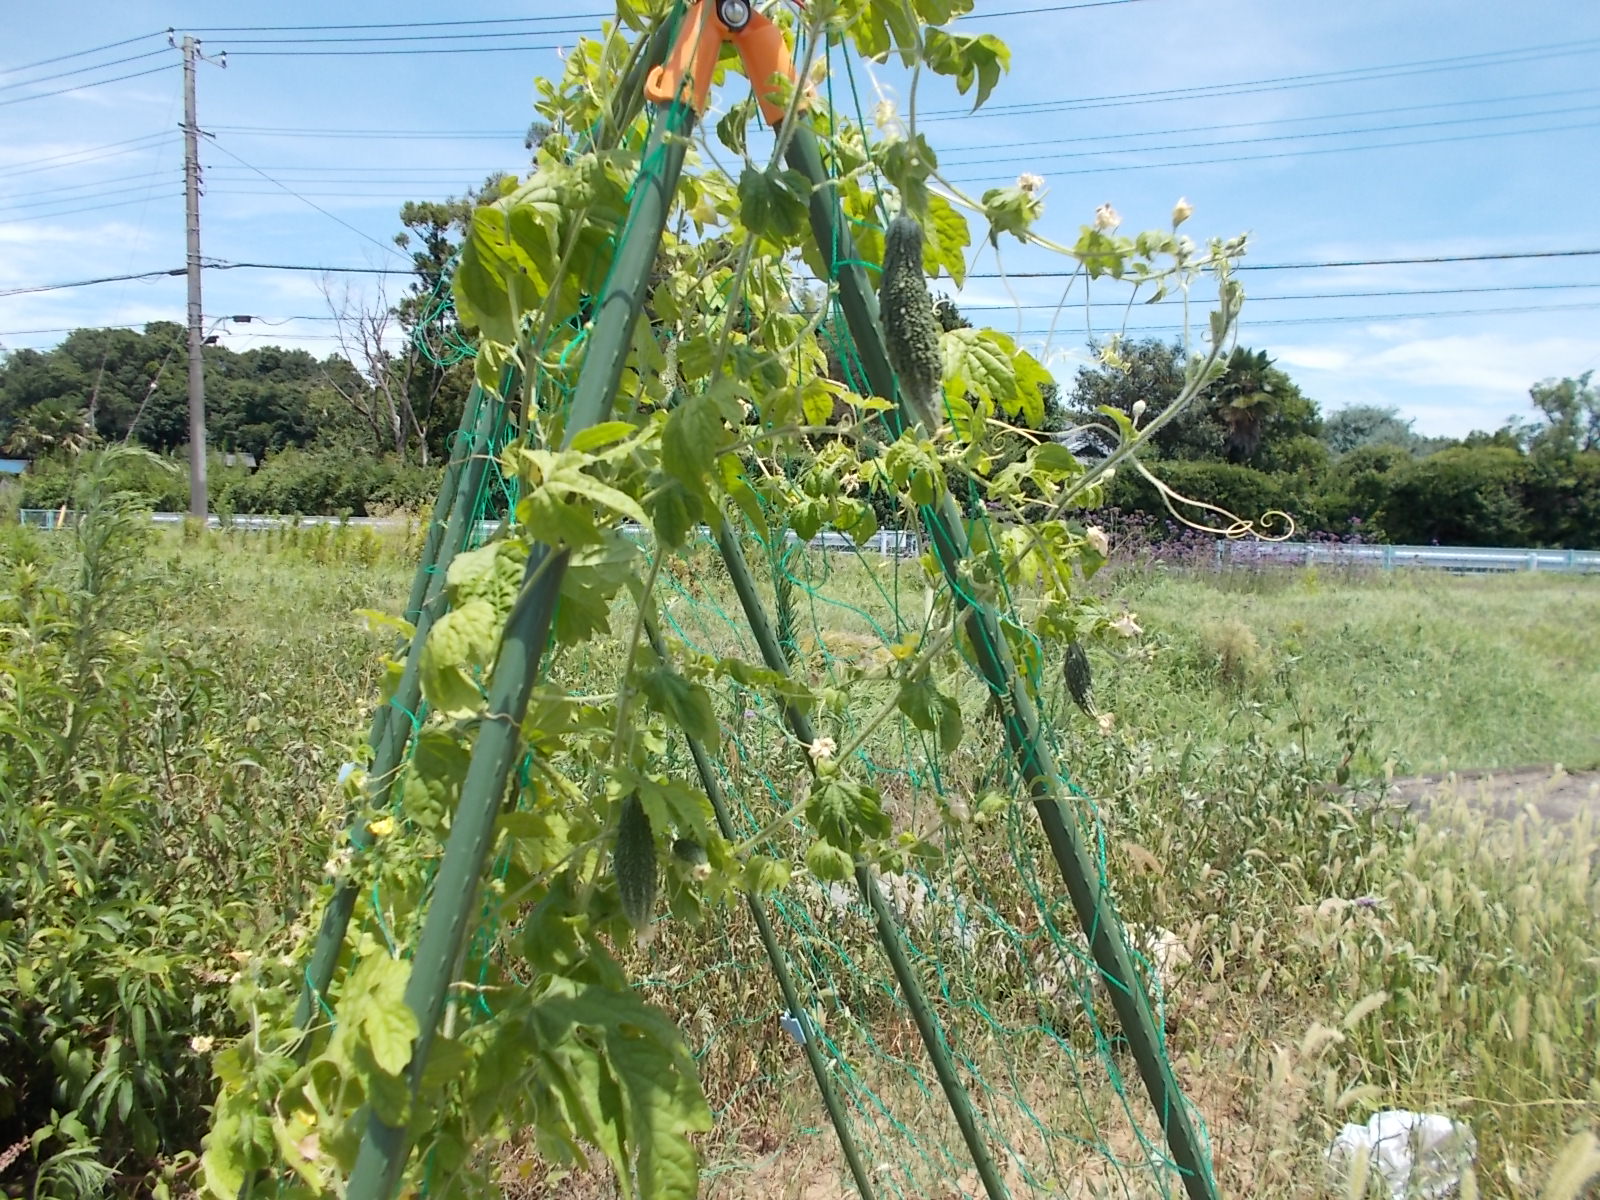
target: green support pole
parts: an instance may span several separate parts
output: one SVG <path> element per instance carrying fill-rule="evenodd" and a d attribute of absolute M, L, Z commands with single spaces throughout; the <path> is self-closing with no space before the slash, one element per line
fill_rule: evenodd
<path fill-rule="evenodd" d="M 975 1110 L 943 1042 L 937 1019 L 903 950 L 899 927 L 867 864 L 858 862 L 854 873 L 858 887 L 874 916 L 880 941 L 981 1180 L 990 1200 L 1006 1200 L 1010 1194 L 999 1174 L 977 1122 Z M 755 586 L 754 579 L 732 526 L 724 517 L 717 528 L 717 543 L 741 605 L 768 669 L 787 675 L 789 667 Z M 797 739 L 808 745 L 815 741 L 815 733 L 805 713 L 785 702 L 783 715 Z"/>
<path fill-rule="evenodd" d="M 422 593 L 403 672 L 394 697 L 375 714 L 370 741 L 374 754 L 367 792 L 369 799 L 384 795 L 392 784 L 411 734 L 412 715 L 420 704 L 420 654 L 428 631 L 441 612 L 444 576 L 455 554 L 465 545 L 474 513 L 474 503 L 488 466 L 487 446 L 497 424 L 501 400 L 484 396 L 468 436 L 460 439 L 451 461 L 461 459 L 449 505 L 449 520 L 438 538 L 432 560 L 425 558 L 412 591 Z M 334 975 L 357 899 L 357 888 L 347 880 L 339 881 L 324 913 L 295 1012 L 296 1027 L 307 1028 Z M 346 833 L 359 850 L 367 849 L 371 841 L 358 821 Z M 471 414 L 471 406 L 464 412 L 463 426 Z M 303 1054 L 310 1044 L 303 1041 L 298 1051 Z"/>
<path fill-rule="evenodd" d="M 1060 792 L 1059 775 L 1026 688 L 1015 671 L 994 609 L 977 602 L 963 569 L 970 550 L 959 510 L 948 493 L 937 508 L 924 509 L 924 520 L 948 583 L 966 611 L 964 620 L 981 676 L 1005 709 L 1008 742 L 1022 774 L 1113 1005 L 1191 1200 L 1217 1200 L 1218 1195 L 1195 1123 L 1162 1048 L 1161 1035 L 1133 963 L 1125 932 L 1110 902 L 1096 891 L 1097 870 L 1079 829 L 1068 815 Z M 871 387 L 882 399 L 897 400 L 895 377 L 887 359 L 876 304 L 842 219 L 836 187 L 826 171 L 813 130 L 801 125 L 787 147 L 788 163 L 811 182 L 810 217 L 816 242 L 830 260 L 840 287 L 840 302 Z M 902 406 L 901 418 L 913 422 L 916 417 Z"/>
<path fill-rule="evenodd" d="M 471 501 L 479 492 L 487 463 L 480 450 L 488 447 L 505 394 L 513 387 L 509 370 L 502 378 L 501 395 L 489 400 L 475 383 L 472 395 L 483 401 L 476 426 L 468 424 L 473 406 L 466 405 L 425 546 L 404 614 L 416 624 L 403 674 L 394 699 L 376 712 L 368 739 L 374 753 L 373 779 L 379 787 L 387 787 L 409 740 L 408 714 L 415 712 L 420 695 L 418 671 L 420 649 L 428 628 L 439 615 L 438 600 L 450 559 L 465 545 L 473 515 Z M 340 885 L 324 914 L 296 1012 L 296 1024 L 304 1029 L 332 978 L 357 897 L 351 887 Z M 643 106 L 643 85 L 650 69 L 664 59 L 674 38 L 682 7 L 680 3 L 672 19 L 662 22 L 637 49 L 613 108 L 595 143 L 610 145 L 637 117 Z M 356 827 L 350 834 L 358 846 L 364 848 L 364 831 Z M 449 509 L 448 528 L 442 527 L 442 508 Z M 443 561 L 436 561 L 441 545 L 447 549 Z M 466 506 L 457 503 L 457 496 L 467 498 Z"/>
<path fill-rule="evenodd" d="M 416 1096 L 470 923 L 477 914 L 477 893 L 512 768 L 520 754 L 520 728 L 540 668 L 568 559 L 567 550 L 540 546 L 530 554 L 522 588 L 510 614 L 496 658 L 488 702 L 412 964 L 404 999 L 418 1019 L 419 1032 L 407 1071 L 407 1088 Z M 683 161 L 693 111 L 676 105 L 659 109 L 610 274 L 596 311 L 562 444 L 610 413 Z M 407 1130 L 371 1113 L 346 1194 L 348 1200 L 389 1200 L 396 1189 L 410 1151 Z"/>
<path fill-rule="evenodd" d="M 747 895 L 746 900 L 773 971 L 782 992 L 787 1009 L 799 1027 L 801 1044 L 833 1126 L 861 1200 L 874 1200 L 875 1195 L 869 1174 L 850 1128 L 848 1115 L 827 1072 L 827 1064 L 816 1044 L 812 1026 L 765 909 L 755 896 Z M 684 736 L 723 837 L 732 842 L 737 837 L 724 796 L 706 751 L 697 738 L 685 732 Z M 667 662 L 666 649 L 654 617 L 646 616 L 645 629 L 652 648 L 663 663 Z"/>
<path fill-rule="evenodd" d="M 423 623 L 427 604 L 454 555 L 465 545 L 467 527 L 454 517 L 463 500 L 469 509 L 482 479 L 481 466 L 474 480 L 463 487 L 463 475 L 474 469 L 473 457 L 480 457 L 492 434 L 493 412 L 504 403 L 499 395 L 491 400 L 478 384 L 474 384 L 464 410 L 430 522 L 419 565 L 402 616 L 415 627 Z M 395 703 L 382 704 L 376 712 L 369 741 L 375 756 L 398 712 Z M 408 662 L 419 639 L 414 632 L 408 652 Z M 486 417 L 491 432 L 485 434 Z M 408 711 L 414 710 L 414 703 L 406 706 Z M 382 772 L 373 772 L 381 780 Z"/>

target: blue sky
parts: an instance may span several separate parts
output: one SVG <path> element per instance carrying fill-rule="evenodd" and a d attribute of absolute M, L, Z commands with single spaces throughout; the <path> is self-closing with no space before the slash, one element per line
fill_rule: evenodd
<path fill-rule="evenodd" d="M 1014 68 L 981 115 L 969 118 L 950 89 L 922 88 L 918 121 L 950 176 L 976 190 L 1032 170 L 1049 186 L 1043 233 L 1070 242 L 1101 202 L 1111 202 L 1132 230 L 1165 223 L 1179 195 L 1194 203 L 1191 235 L 1250 233 L 1250 263 L 1273 264 L 1600 249 L 1600 5 L 1540 0 L 1520 4 L 1143 0 L 1027 15 L 1052 0 L 989 0 L 966 23 L 1010 42 Z M 224 261 L 404 268 L 389 246 L 401 200 L 455 194 L 493 170 L 519 168 L 535 76 L 558 70 L 557 47 L 598 26 L 604 0 L 458 6 L 287 0 L 271 8 L 99 1 L 38 8 L 9 38 L 0 66 L 14 67 L 173 27 L 519 20 L 519 24 L 354 31 L 204 32 L 207 52 L 228 51 L 228 67 L 199 73 L 200 123 L 216 135 L 205 149 L 204 253 Z M 1491 261 L 1248 272 L 1243 341 L 1270 352 L 1328 412 L 1351 403 L 1394 404 L 1427 434 L 1459 435 L 1525 413 L 1530 383 L 1600 366 L 1600 255 Z M 179 71 L 161 36 L 0 76 L 0 290 L 176 267 L 183 261 Z M 315 272 L 208 271 L 207 316 L 249 313 L 278 323 L 227 326 L 227 344 L 289 343 L 327 354 L 335 347 L 324 278 Z M 183 279 L 166 278 L 0 297 L 0 346 L 49 346 L 66 327 L 183 318 Z M 972 280 L 961 296 L 974 318 L 1039 342 L 1051 306 L 1060 296 L 1061 280 Z M 360 50 L 472 47 L 476 53 L 309 55 L 348 43 L 268 44 L 261 40 L 422 36 L 426 41 L 361 43 Z M 1048 348 L 1050 364 L 1065 380 L 1081 355 L 1082 311 L 1077 309 Z M 1014 248 L 1003 256 L 1008 272 L 1057 270 L 1060 259 Z M 1171 329 L 1175 309 L 1135 310 L 1129 328 Z M 32 94 L 166 66 L 152 74 L 36 100 Z M 874 80 L 898 94 L 896 72 L 881 68 L 857 76 L 868 105 Z M 354 273 L 333 281 L 370 300 L 381 283 Z M 1113 292 L 1097 291 L 1094 321 L 1119 321 Z"/>

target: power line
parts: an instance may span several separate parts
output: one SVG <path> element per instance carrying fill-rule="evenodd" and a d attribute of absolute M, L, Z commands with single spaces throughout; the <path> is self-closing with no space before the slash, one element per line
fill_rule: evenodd
<path fill-rule="evenodd" d="M 304 203 L 348 230 L 397 257 L 404 257 L 393 245 L 385 243 L 339 217 L 265 172 L 251 164 L 213 138 L 211 144 L 250 170 L 288 194 Z"/>
<path fill-rule="evenodd" d="M 403 166 L 395 164 L 370 167 L 343 164 L 326 166 L 325 165 L 290 165 L 262 166 L 260 170 L 278 172 L 399 172 L 408 175 L 427 173 L 446 173 L 491 174 L 505 169 L 499 166 Z M 240 169 L 227 164 L 219 164 L 210 169 L 213 175 L 221 171 L 234 171 Z M 325 182 L 325 180 L 312 180 L 308 182 Z"/>
<path fill-rule="evenodd" d="M 1408 265 L 1427 265 L 1498 261 L 1538 260 L 1583 257 L 1600 257 L 1600 248 L 1530 251 L 1506 251 L 1472 254 L 1382 258 L 1363 260 L 1333 260 L 1275 263 L 1241 263 L 1235 270 L 1279 271 Z M 207 270 L 263 270 L 388 275 L 412 274 L 409 270 L 394 268 L 248 262 L 234 262 L 213 259 L 203 264 Z M 0 298 L 120 282 L 181 275 L 185 270 L 181 268 L 21 287 L 0 291 Z M 1077 272 L 1064 270 L 1008 273 L 974 272 L 967 279 L 1013 279 L 1068 278 Z M 1600 285 L 1578 284 L 1583 287 Z"/>
<path fill-rule="evenodd" d="M 57 196 L 52 198 L 11 205 L 0 212 L 18 211 L 33 209 L 66 203 L 71 204 L 87 200 L 96 200 L 128 195 L 148 188 L 149 176 L 140 176 L 142 183 L 138 186 L 99 191 L 73 196 Z"/>
<path fill-rule="evenodd" d="M 1058 12 L 1119 6 L 1139 2 L 1141 0 L 1087 0 L 1087 2 L 1071 3 L 1032 8 L 1006 10 L 995 12 L 973 12 L 964 15 L 963 20 L 987 19 L 1016 16 L 1027 16 Z"/>
<path fill-rule="evenodd" d="M 1365 150 L 1390 150 L 1413 146 L 1444 146 L 1450 142 L 1474 142 L 1489 138 L 1516 138 L 1541 133 L 1564 133 L 1571 130 L 1592 130 L 1599 122 L 1576 122 L 1569 125 L 1542 125 L 1532 130 L 1487 130 L 1482 133 L 1463 133 L 1443 138 L 1413 138 L 1395 142 L 1369 142 L 1364 146 L 1326 146 L 1295 150 L 1275 150 L 1269 154 L 1239 154 L 1224 158 L 1189 158 L 1163 163 L 1107 163 L 1103 166 L 1081 166 L 1069 171 L 1053 171 L 1053 174 L 1105 174 L 1111 171 L 1157 171 L 1168 166 L 1213 166 L 1219 163 L 1254 163 L 1269 162 L 1275 158 L 1297 158 L 1328 154 L 1356 154 Z M 959 184 L 981 184 L 995 178 L 991 175 L 951 180 Z"/>
<path fill-rule="evenodd" d="M 365 140 L 498 140 L 515 138 L 520 142 L 526 135 L 525 129 L 498 131 L 487 130 L 471 131 L 367 129 L 329 129 L 253 126 L 220 126 L 212 126 L 213 131 L 231 136 L 339 138 L 359 138 Z"/>
<path fill-rule="evenodd" d="M 1441 319 L 1498 315 L 1512 315 L 1600 309 L 1600 302 L 1580 302 L 1578 303 L 1489 308 L 1443 310 L 1422 312 L 1352 314 L 1296 318 L 1276 318 L 1256 321 L 1244 320 L 1240 322 L 1241 330 L 1252 328 L 1298 326 L 1337 323 L 1375 323 L 1427 319 Z M 1182 331 L 1183 327 L 1170 325 L 1140 325 L 1090 331 L 1092 336 L 1118 332 L 1132 334 Z M 1024 329 L 1017 332 L 1018 336 L 1049 336 L 1053 331 L 1046 329 Z M 1053 332 L 1057 336 L 1078 331 L 1071 328 L 1059 327 Z"/>
<path fill-rule="evenodd" d="M 1221 157 L 1153 163 L 1113 164 L 1051 172 L 1058 176 L 1072 176 L 1136 170 L 1152 170 L 1183 166 L 1227 164 L 1281 159 L 1453 143 L 1499 137 L 1522 136 L 1594 128 L 1599 122 L 1590 121 L 1518 130 L 1483 131 L 1479 133 L 1406 140 L 1351 146 L 1295 149 L 1264 154 Z M 962 184 L 974 184 L 992 181 L 994 176 L 959 178 L 951 182 Z"/>
<path fill-rule="evenodd" d="M 84 67 L 77 68 L 42 77 L 10 83 L 0 84 L 0 90 L 31 86 L 77 75 L 88 73 L 145 59 L 167 53 L 169 48 L 163 47 L 151 51 Z"/>
<path fill-rule="evenodd" d="M 1600 111 L 1600 105 L 1590 104 L 1517 113 L 1448 118 L 1427 121 L 1331 130 L 1320 130 L 1209 141 L 1095 150 L 1071 151 L 1041 155 L 1030 159 L 1031 163 L 1069 159 L 1177 150 L 1186 151 L 1210 147 L 1234 146 L 1333 137 L 1455 126 L 1490 121 L 1506 121 Z M 993 158 L 968 160 L 951 165 L 965 167 L 1018 161 L 1014 154 Z M 1359 147 L 1335 147 L 1330 152 Z M 1500 133 L 1512 134 L 1525 131 L 1505 130 Z M 1400 142 L 1395 145 L 1417 144 Z M 1493 136 L 1492 131 L 1482 136 Z"/>
<path fill-rule="evenodd" d="M 339 49 L 335 50 L 299 49 L 271 50 L 242 50 L 230 52 L 230 57 L 265 57 L 386 56 L 432 55 L 441 54 L 466 54 L 543 51 L 561 49 L 562 43 L 529 45 L 452 47 L 418 47 L 387 49 Z"/>
<path fill-rule="evenodd" d="M 89 82 L 52 91 L 7 99 L 0 99 L 0 106 L 5 106 L 72 93 L 113 83 L 146 76 L 160 72 L 177 69 L 179 63 L 170 63 L 165 65 L 109 78 Z"/>
<path fill-rule="evenodd" d="M 44 213 L 34 213 L 26 216 L 0 219 L 0 225 L 8 225 L 29 221 L 54 218 L 121 207 L 141 203 L 149 199 L 174 199 L 181 198 L 181 192 L 170 196 L 154 197 L 145 196 L 108 203 Z"/>
<path fill-rule="evenodd" d="M 1218 97 L 1392 78 L 1497 65 L 1513 65 L 1547 58 L 1592 53 L 1600 48 L 1600 38 L 1574 42 L 1556 43 L 1448 57 L 1253 80 L 1050 101 L 1024 102 L 983 108 L 976 113 L 958 108 L 935 110 L 919 115 L 919 120 L 947 120 L 961 118 L 1011 116 L 1046 112 L 1123 106 Z"/>
<path fill-rule="evenodd" d="M 1442 288 L 1400 289 L 1246 296 L 1246 306 L 1267 302 L 1312 301 L 1440 295 L 1458 295 L 1556 290 L 1583 290 L 1600 289 L 1600 282 L 1590 283 L 1553 283 Z M 962 304 L 958 301 L 957 306 L 962 313 L 982 311 L 1075 311 L 1081 305 L 1052 303 L 1032 304 L 988 303 Z M 1182 298 L 1169 298 L 1154 305 L 1146 304 L 1139 307 L 1144 308 L 1183 303 Z"/>
<path fill-rule="evenodd" d="M 163 131 L 126 140 L 40 158 L 13 165 L 0 165 L 7 177 L 71 168 L 106 159 L 156 148 L 164 141 L 176 135 L 170 131 Z"/>
<path fill-rule="evenodd" d="M 1336 260 L 1278 263 L 1240 263 L 1234 269 L 1240 271 L 1258 270 L 1271 271 L 1407 265 L 1427 265 L 1475 262 L 1547 259 L 1600 256 L 1600 248 L 1532 251 L 1507 251 L 1420 257 L 1403 257 L 1363 260 Z M 1078 273 L 1076 269 L 1059 269 L 1050 271 L 968 273 L 966 279 L 1068 278 Z"/>
<path fill-rule="evenodd" d="M 106 284 L 182 275 L 185 269 L 181 267 L 167 270 L 156 270 L 138 273 L 117 275 L 65 282 L 23 286 L 0 291 L 0 298 L 7 298 L 20 295 L 29 295 Z"/>
<path fill-rule="evenodd" d="M 162 35 L 165 31 L 154 32 L 136 36 L 89 49 L 70 52 L 15 67 L 0 69 L 0 74 L 10 74 L 98 53 L 132 44 Z"/>
<path fill-rule="evenodd" d="M 234 262 L 215 261 L 204 264 L 208 270 L 235 270 L 246 269 L 343 274 L 408 275 L 415 273 L 411 269 L 307 265 L 303 264 L 274 264 L 251 262 Z"/>
<path fill-rule="evenodd" d="M 396 35 L 281 38 L 229 38 L 229 46 L 276 45 L 297 46 L 327 44 L 348 44 L 353 45 L 519 38 L 535 33 L 540 36 L 581 35 L 593 33 L 591 26 L 527 31 L 444 33 Z"/>
<path fill-rule="evenodd" d="M 950 154 L 980 150 L 1017 149 L 1037 146 L 1116 141 L 1137 138 L 1242 129 L 1253 129 L 1270 126 L 1394 114 L 1474 105 L 1495 104 L 1596 94 L 1600 88 L 1578 88 L 1546 92 L 1461 99 L 1423 104 L 1376 108 L 1339 113 L 1265 119 L 1112 134 L 1071 136 L 1008 142 L 992 142 L 947 148 L 943 153 Z"/>
<path fill-rule="evenodd" d="M 83 190 L 98 189 L 128 182 L 145 181 L 150 178 L 150 172 L 139 174 L 120 174 L 114 179 L 89 179 L 81 184 L 59 184 L 55 187 L 41 187 L 33 192 L 11 192 L 5 195 L 0 195 L 0 205 L 18 200 L 29 200 L 37 195 L 55 195 L 61 192 L 83 192 Z"/>
<path fill-rule="evenodd" d="M 614 17 L 615 11 L 590 12 L 514 18 L 472 19 L 417 22 L 251 26 L 203 27 L 193 30 L 198 33 L 306 32 L 455 27 L 523 24 L 563 20 L 599 20 Z"/>

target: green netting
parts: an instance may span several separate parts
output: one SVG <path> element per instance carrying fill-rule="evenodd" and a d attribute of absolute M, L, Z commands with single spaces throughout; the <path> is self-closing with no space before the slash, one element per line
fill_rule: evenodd
<path fill-rule="evenodd" d="M 1125 985 L 1100 978 L 1032 810 L 1020 803 L 988 809 L 981 798 L 1026 794 L 987 686 L 974 673 L 959 685 L 966 737 L 952 752 L 902 718 L 878 727 L 853 763 L 881 791 L 898 827 L 914 829 L 943 849 L 942 860 L 881 877 L 879 884 L 900 925 L 896 937 L 937 1012 L 940 1050 L 953 1062 L 1010 1195 L 1176 1196 L 1184 1192 L 1179 1170 L 1168 1161 L 1158 1118 L 1138 1085 L 1106 1004 L 1106 987 Z M 861 896 L 852 887 L 797 882 L 769 905 L 783 961 L 803 997 L 802 1021 L 787 1012 L 750 914 L 732 906 L 702 925 L 668 921 L 635 963 L 641 989 L 678 1019 L 696 1053 L 720 1126 L 707 1146 L 709 1193 L 758 1196 L 779 1190 L 772 1169 L 847 1193 L 848 1177 L 797 1037 L 815 1038 L 880 1196 L 980 1196 L 984 1192 Z M 818 733 L 846 746 L 895 686 L 873 670 L 905 635 L 930 632 L 932 615 L 952 599 L 943 578 L 916 557 L 801 545 L 769 511 L 765 538 L 745 521 L 738 530 L 795 673 L 841 698 L 817 715 Z M 810 784 L 781 712 L 770 696 L 729 684 L 715 698 L 723 736 L 711 759 L 740 837 L 754 836 Z M 471 439 L 458 496 L 465 533 L 441 555 L 478 544 L 516 505 L 516 484 L 501 473 L 495 456 L 524 426 L 510 397 L 527 396 L 544 411 L 565 412 L 587 328 L 577 319 L 556 327 L 558 369 L 527 387 L 478 392 L 460 436 Z M 656 608 L 672 653 L 760 658 L 716 544 L 709 538 L 666 561 L 658 577 Z M 1061 688 L 1039 653 L 1022 655 L 1026 680 L 1058 762 L 1072 758 Z M 548 664 L 546 682 L 582 694 L 615 690 L 620 658 L 592 646 Z M 513 932 L 483 923 L 468 948 L 461 978 L 481 985 L 506 973 L 498 948 Z M 422 909 L 397 914 L 375 893 L 369 919 L 392 949 L 410 944 Z M 856 390 L 870 391 L 846 324 L 836 308 L 822 333 Z M 1064 778 L 1097 858 L 1100 892 L 1110 895 L 1103 835 L 1092 801 Z M 455 351 L 442 290 L 418 336 L 441 364 Z M 489 990 L 469 989 L 447 1020 L 471 1021 L 492 1011 Z M 1004 596 L 999 605 L 1002 620 L 1026 641 L 1025 596 Z M 663 768 L 697 783 L 689 748 L 680 742 L 666 751 Z M 800 829 L 778 835 L 773 852 L 795 860 L 805 844 Z M 1147 984 L 1161 1007 L 1161 973 L 1140 957 Z M 632 627 L 632 601 L 619 601 L 611 627 Z M 402 713 L 414 733 L 426 733 L 427 712 Z M 532 786 L 526 759 L 515 792 L 520 805 Z M 980 529 L 987 520 L 975 494 L 969 507 Z"/>

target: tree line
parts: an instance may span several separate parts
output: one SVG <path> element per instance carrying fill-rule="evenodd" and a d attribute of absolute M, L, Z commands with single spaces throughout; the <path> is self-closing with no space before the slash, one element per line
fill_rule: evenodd
<path fill-rule="evenodd" d="M 1177 499 L 1200 502 L 1251 522 L 1276 509 L 1292 515 L 1299 533 L 1395 543 L 1593 548 L 1600 545 L 1600 398 L 1591 375 L 1542 381 L 1530 387 L 1530 415 L 1460 439 L 1423 437 L 1393 408 L 1357 405 L 1325 415 L 1265 353 L 1240 347 L 1230 355 L 1225 373 L 1203 398 L 1155 433 L 1146 465 L 1175 495 L 1168 499 L 1139 472 L 1121 472 L 1109 489 L 1108 504 L 1181 526 L 1180 517 L 1215 527 L 1218 514 Z M 1132 413 L 1137 404 L 1146 421 L 1168 408 L 1182 388 L 1183 346 L 1151 338 L 1116 348 L 1117 363 L 1081 368 L 1063 405 L 1067 422 L 1091 422 L 1101 404 Z"/>
<path fill-rule="evenodd" d="M 1396 542 L 1586 548 L 1600 546 L 1600 402 L 1591 374 L 1533 384 L 1529 416 L 1462 439 L 1424 438 L 1393 408 L 1359 406 L 1325 414 L 1264 351 L 1240 346 L 1206 395 L 1155 433 L 1145 461 L 1173 496 L 1167 498 L 1139 472 L 1122 471 L 1108 490 L 1107 506 L 1181 527 L 1180 517 L 1215 526 L 1213 507 L 1250 522 L 1275 509 L 1291 513 L 1300 533 Z M 397 302 L 363 306 L 329 293 L 329 319 L 339 349 L 325 357 L 269 345 L 238 352 L 218 343 L 204 347 L 212 504 L 219 512 L 370 515 L 424 506 L 437 494 L 439 468 L 472 386 L 470 345 L 447 302 L 447 276 L 474 204 L 507 184 L 499 175 L 462 198 L 404 204 L 395 242 L 412 256 L 413 280 Z M 130 442 L 178 461 L 187 454 L 185 330 L 174 322 L 154 322 L 142 329 L 79 329 L 49 351 L 19 350 L 0 357 L 0 454 L 33 463 L 20 485 L 24 507 L 56 507 L 70 493 L 76 455 L 95 444 Z M 1066 389 L 1047 385 L 1041 433 L 1089 438 L 1106 405 L 1149 421 L 1170 406 L 1181 392 L 1185 352 L 1180 343 L 1148 339 L 1094 350 Z M 186 508 L 186 479 L 150 465 L 125 482 L 164 510 Z M 938 315 L 947 329 L 969 324 L 954 302 L 943 300 Z"/>

